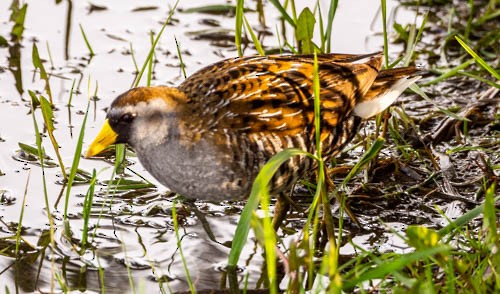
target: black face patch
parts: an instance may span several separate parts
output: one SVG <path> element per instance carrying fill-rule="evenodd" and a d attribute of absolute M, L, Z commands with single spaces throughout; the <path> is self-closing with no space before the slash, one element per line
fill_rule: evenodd
<path fill-rule="evenodd" d="M 107 116 L 110 126 L 118 135 L 116 143 L 129 143 L 130 133 L 132 124 L 136 117 L 136 113 L 130 112 L 121 113 L 119 112 L 109 112 Z"/>

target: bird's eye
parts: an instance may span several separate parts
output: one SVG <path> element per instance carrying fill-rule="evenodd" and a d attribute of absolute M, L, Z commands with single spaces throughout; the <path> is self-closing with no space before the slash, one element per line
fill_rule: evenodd
<path fill-rule="evenodd" d="M 134 120 L 136 115 L 133 113 L 126 113 L 122 115 L 119 120 L 120 123 L 130 123 Z"/>

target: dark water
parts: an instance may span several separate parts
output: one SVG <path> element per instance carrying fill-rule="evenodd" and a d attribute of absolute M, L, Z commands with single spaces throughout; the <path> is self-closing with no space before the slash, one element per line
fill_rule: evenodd
<path fill-rule="evenodd" d="M 62 291 L 61 280 L 71 289 L 98 292 L 104 287 L 108 293 L 128 293 L 133 288 L 146 293 L 188 291 L 186 277 L 173 231 L 171 212 L 173 199 L 166 188 L 160 186 L 142 191 L 108 194 L 105 186 L 99 184 L 94 198 L 90 228 L 98 228 L 91 240 L 93 248 L 80 255 L 73 246 L 62 234 L 65 190 L 59 168 L 45 168 L 45 178 L 47 182 L 49 208 L 55 220 L 55 245 L 49 244 L 49 222 L 45 203 L 41 169 L 36 164 L 19 161 L 18 142 L 34 145 L 35 136 L 30 108 L 28 90 L 44 93 L 44 83 L 34 71 L 32 60 L 32 45 L 36 43 L 48 72 L 55 105 L 56 136 L 64 164 L 70 166 L 89 97 L 98 98 L 92 100 L 85 135 L 85 147 L 96 134 L 104 119 L 105 109 L 115 96 L 129 88 L 136 74 L 131 50 L 131 45 L 140 68 L 151 45 L 150 32 L 158 32 L 174 1 L 108 1 L 94 8 L 88 1 L 34 1 L 29 0 L 22 43 L 0 48 L 0 160 L 0 191 L 3 195 L 0 208 L 0 289 L 8 289 L 12 293 Z M 183 79 L 174 39 L 178 39 L 188 75 L 204 66 L 223 58 L 237 55 L 232 40 L 233 16 L 175 12 L 173 24 L 168 26 L 157 48 L 152 84 L 176 85 Z M 229 249 L 222 244 L 231 240 L 243 203 L 213 203 L 197 202 L 193 204 L 177 204 L 181 225 L 182 245 L 191 277 L 198 289 L 216 289 L 225 284 L 224 264 L 227 260 Z M 333 47 L 335 52 L 358 53 L 380 50 L 383 40 L 375 34 L 382 30 L 378 11 L 379 1 L 341 1 L 334 25 Z M 357 232 L 352 241 L 361 246 L 378 246 L 381 251 L 401 251 L 402 241 L 388 230 Z M 89 185 L 77 185 L 71 189 L 68 206 L 70 224 L 76 241 L 81 238 L 83 197 Z M 262 256 L 250 237 L 241 260 L 241 281 L 248 273 L 250 285 L 254 285 L 261 272 Z M 111 177 L 112 165 L 104 161 L 81 159 L 80 168 L 90 172 L 95 168 L 101 183 Z M 13 23 L 9 21 L 11 1 L 0 2 L 0 35 L 8 39 Z M 25 195 L 27 200 L 24 206 L 21 258 L 14 259 L 15 235 Z M 278 14 L 272 5 L 266 4 L 267 31 L 275 34 Z M 415 14 L 395 7 L 395 3 L 390 2 L 389 7 L 399 21 L 412 20 Z M 130 169 L 156 184 L 134 157 Z M 406 225 L 399 219 L 386 221 L 386 226 L 400 232 Z M 96 55 L 91 59 L 78 25 L 83 28 Z M 43 144 L 48 155 L 56 158 L 48 137 L 44 135 Z M 276 36 L 268 36 L 263 41 L 264 46 L 277 47 Z M 198 6 L 194 1 L 180 1 L 179 8 Z M 346 245 L 341 252 L 349 256 L 354 251 L 351 245 Z M 256 13 L 250 13 L 246 16 L 258 28 Z M 75 88 L 71 107 L 67 107 L 73 81 Z M 425 212 L 415 212 L 409 219 L 425 218 Z M 41 129 L 43 120 L 39 109 L 35 115 Z M 140 179 L 137 175 L 127 171 L 129 179 Z M 329 1 L 320 1 L 326 13 Z M 222 32 L 226 38 L 214 38 L 214 34 Z M 244 54 L 256 54 L 250 47 Z M 377 222 L 374 214 L 367 223 Z M 296 237 L 292 235 L 285 238 L 285 242 Z M 103 268 L 102 281 L 98 269 Z M 131 283 L 126 264 L 131 272 Z M 392 47 L 398 53 L 402 48 Z M 443 221 L 438 215 L 436 222 Z"/>

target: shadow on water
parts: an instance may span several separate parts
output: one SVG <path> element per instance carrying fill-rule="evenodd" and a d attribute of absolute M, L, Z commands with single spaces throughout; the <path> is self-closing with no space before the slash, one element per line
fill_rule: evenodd
<path fill-rule="evenodd" d="M 27 4 L 20 5 L 19 1 L 12 1 L 11 5 L 9 9 L 11 12 L 10 19 L 12 23 L 12 27 L 10 31 L 11 41 L 8 47 L 9 54 L 8 59 L 8 67 L 14 77 L 15 81 L 15 87 L 22 98 L 23 90 L 21 59 L 21 46 L 22 34 L 24 30 L 24 26 L 23 28 L 27 8 Z"/>
<path fill-rule="evenodd" d="M 70 57 L 69 53 L 71 29 L 72 25 L 72 18 L 73 4 L 72 0 L 68 0 L 64 2 L 68 3 L 67 4 L 66 22 L 65 29 L 65 51 L 64 49 L 65 54 L 65 58 L 67 61 Z M 62 1 L 63 0 L 59 0 L 55 2 L 59 5 Z"/>
<path fill-rule="evenodd" d="M 24 90 L 23 88 L 21 64 L 21 44 L 17 41 L 12 44 L 14 45 L 9 46 L 9 55 L 8 59 L 9 65 L 9 69 L 14 77 L 15 81 L 15 86 L 20 96 L 22 97 Z"/>

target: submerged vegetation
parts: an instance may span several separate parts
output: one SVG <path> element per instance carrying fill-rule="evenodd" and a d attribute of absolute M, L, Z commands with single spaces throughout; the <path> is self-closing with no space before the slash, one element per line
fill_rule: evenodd
<path fill-rule="evenodd" d="M 1 262 L 0 280 L 13 271 L 13 282 L 2 285 L 7 293 L 22 291 L 70 292 L 74 290 L 108 292 L 118 283 L 123 291 L 154 291 L 162 293 L 214 289 L 215 285 L 233 292 L 265 289 L 270 292 L 315 293 L 330 292 L 492 293 L 500 291 L 499 187 L 500 153 L 500 86 L 499 9 L 497 1 L 401 1 L 401 6 L 415 15 L 413 23 L 391 23 L 385 0 L 380 0 L 381 10 L 375 21 L 382 24 L 381 41 L 387 67 L 415 64 L 422 66 L 423 80 L 409 90 L 395 105 L 368 123 L 334 162 L 324 162 L 321 155 L 290 149 L 276 155 L 261 171 L 246 202 L 215 204 L 184 201 L 181 196 L 162 192 L 130 166 L 135 160 L 132 151 L 118 145 L 102 156 L 115 167 L 106 168 L 95 161 L 83 166 L 81 157 L 89 119 L 94 114 L 99 99 L 97 82 L 89 75 L 87 91 L 80 90 L 84 74 L 77 83 L 55 69 L 47 42 L 50 70 L 35 43 L 30 47 L 25 36 L 24 24 L 30 5 L 14 0 L 10 7 L 11 31 L 0 37 L 0 47 L 9 47 L 8 65 L 0 64 L 0 77 L 5 69 L 12 73 L 16 89 L 29 110 L 34 144 L 19 141 L 12 159 L 40 167 L 28 172 L 25 188 L 17 197 L 22 203 L 15 219 L 1 218 L 0 253 L 8 262 Z M 239 0 L 230 5 L 214 5 L 177 9 L 182 1 L 173 2 L 157 33 L 148 34 L 150 47 L 140 57 L 133 49 L 141 47 L 131 42 L 126 46 L 134 76 L 132 86 L 150 85 L 160 69 L 161 54 L 168 55 L 159 43 L 166 28 L 172 28 L 188 14 L 226 15 L 233 26 L 231 30 L 219 28 L 216 20 L 203 21 L 216 29 L 191 33 L 197 38 L 231 48 L 233 55 L 288 53 L 315 54 L 330 52 L 335 46 L 335 18 L 349 2 L 331 0 L 326 8 L 317 2 L 301 9 L 294 0 L 245 1 Z M 293 208 L 277 233 L 273 228 L 270 211 L 275 202 L 267 190 L 267 184 L 281 163 L 299 154 L 315 158 L 318 166 L 316 173 L 302 180 L 289 199 Z M 33 229 L 26 225 L 25 203 L 29 204 L 33 195 L 42 196 L 47 226 Z M 60 152 L 69 146 L 55 126 L 67 106 L 69 126 L 76 125 L 79 131 L 68 157 Z M 26 92 L 21 75 L 21 49 L 29 47 L 37 85 Z M 83 59 L 88 65 L 100 57 L 92 31 L 80 23 L 78 27 L 87 54 Z M 186 76 L 186 55 L 203 54 L 192 48 L 187 51 L 174 35 L 173 41 L 180 79 Z M 214 225 L 219 218 L 228 224 L 239 221 L 229 241 L 223 242 Z M 53 85 L 55 79 L 70 80 L 72 85 L 63 105 Z M 194 265 L 218 254 L 223 256 L 219 272 L 211 268 L 198 269 Z M 88 93 L 80 107 L 78 123 L 72 121 L 73 94 Z M 319 83 L 315 72 L 315 107 L 316 139 L 319 146 Z M 192 242 L 203 234 L 213 244 L 206 253 L 197 252 Z M 46 178 L 47 170 L 59 167 L 59 196 Z M 0 205 L 7 210 L 17 200 L 0 186 Z M 29 273 L 37 276 L 29 287 L 22 284 L 24 268 L 36 268 Z M 276 28 L 269 27 L 271 10 L 280 14 Z M 126 280 L 113 280 L 113 267 L 119 268 Z M 135 12 L 146 13 L 159 7 L 136 7 Z M 89 13 L 108 9 L 91 3 Z M 76 211 L 70 208 L 75 197 L 81 198 Z M 30 184 L 36 178 L 42 179 L 37 191 Z M 201 223 L 202 231 L 188 230 L 194 223 Z M 128 248 L 141 247 L 134 255 Z M 221 281 L 208 283 L 216 275 Z M 50 147 L 55 161 L 47 154 Z"/>

